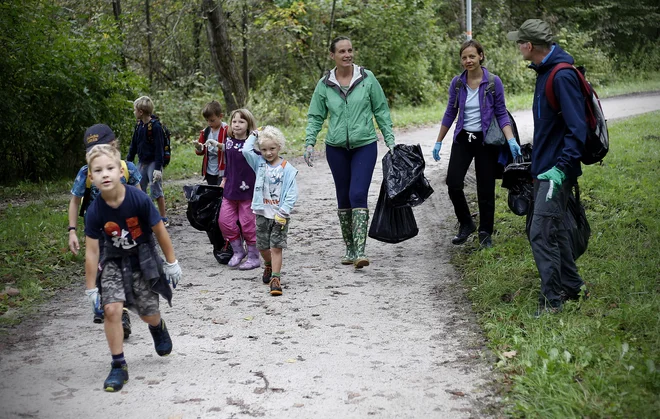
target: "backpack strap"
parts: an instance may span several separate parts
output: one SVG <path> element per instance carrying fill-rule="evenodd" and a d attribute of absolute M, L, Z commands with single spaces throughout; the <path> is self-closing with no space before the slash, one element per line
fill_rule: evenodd
<path fill-rule="evenodd" d="M 495 86 L 494 79 L 495 75 L 493 73 L 489 72 L 488 73 L 488 83 L 485 92 L 486 95 L 489 91 L 493 96 L 494 97 L 495 95 Z"/>
<path fill-rule="evenodd" d="M 283 159 L 282 164 L 281 162 L 281 167 L 284 168 L 286 167 L 287 162 L 288 161 Z"/>
<path fill-rule="evenodd" d="M 208 126 L 204 129 L 203 134 L 205 143 L 208 139 L 211 131 L 211 127 L 209 126 Z"/>
<path fill-rule="evenodd" d="M 557 72 L 563 69 L 573 69 L 577 73 L 579 78 L 581 74 L 574 66 L 566 62 L 562 62 L 554 66 L 549 75 L 546 81 L 545 86 L 545 94 L 548 101 L 550 105 L 555 111 L 560 111 L 559 107 L 553 87 L 553 83 L 555 76 Z"/>
<path fill-rule="evenodd" d="M 454 105 L 453 107 L 457 109 L 458 107 L 458 99 L 460 90 L 463 86 L 464 84 L 460 78 L 460 76 L 456 76 L 455 79 L 456 79 L 455 84 L 455 100 Z"/>

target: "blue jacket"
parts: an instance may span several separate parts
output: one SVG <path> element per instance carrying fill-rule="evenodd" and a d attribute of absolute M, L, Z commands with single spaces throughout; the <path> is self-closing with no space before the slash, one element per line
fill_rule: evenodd
<path fill-rule="evenodd" d="M 482 132 L 486 133 L 491 123 L 493 117 L 497 118 L 497 122 L 500 128 L 511 125 L 506 109 L 503 84 L 498 76 L 494 76 L 494 81 L 495 95 L 486 94 L 486 89 L 488 85 L 488 70 L 482 66 L 483 76 L 479 88 L 480 108 Z M 459 133 L 463 128 L 464 122 L 465 103 L 467 98 L 467 70 L 460 75 L 455 77 L 450 84 L 448 104 L 441 124 L 449 128 L 458 114 L 458 118 L 454 132 L 454 142 Z M 458 109 L 454 107 L 456 100 L 456 82 L 460 78 L 464 86 L 458 91 Z"/>
<path fill-rule="evenodd" d="M 148 163 L 155 162 L 155 170 L 162 170 L 164 158 L 164 132 L 161 123 L 156 117 L 152 116 L 150 123 L 152 124 L 152 137 L 150 142 L 148 138 L 148 125 L 139 120 L 136 125 L 126 159 L 126 161 L 133 162 L 136 153 L 140 163 Z"/>
<path fill-rule="evenodd" d="M 545 91 L 545 85 L 550 72 L 555 65 L 562 62 L 574 63 L 573 58 L 555 43 L 552 50 L 538 66 L 533 63 L 528 66 L 537 72 L 533 106 L 534 128 L 531 173 L 534 178 L 555 166 L 563 172 L 568 178 L 574 180 L 582 174 L 580 160 L 584 147 L 587 131 L 587 125 L 585 113 L 585 100 L 581 91 L 578 77 L 574 71 L 561 71 L 557 72 L 553 81 L 553 88 L 560 109 L 558 113 L 553 109 L 547 99 Z"/>
<path fill-rule="evenodd" d="M 254 147 L 257 139 L 254 135 L 250 135 L 244 145 L 242 151 L 243 155 L 249 164 L 256 173 L 256 179 L 251 207 L 254 211 L 264 209 L 263 189 L 268 187 L 266 176 L 267 161 L 260 155 L 255 152 Z M 283 183 L 281 188 L 280 203 L 280 210 L 287 214 L 291 214 L 294 205 L 298 197 L 297 187 L 295 178 L 298 172 L 288 161 L 284 167 L 283 176 Z"/>

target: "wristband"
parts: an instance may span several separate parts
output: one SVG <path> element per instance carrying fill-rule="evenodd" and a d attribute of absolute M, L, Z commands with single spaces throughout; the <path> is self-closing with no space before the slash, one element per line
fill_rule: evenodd
<path fill-rule="evenodd" d="M 75 231 L 77 228 L 73 226 L 69 226 L 68 229 L 69 232 L 73 230 Z"/>

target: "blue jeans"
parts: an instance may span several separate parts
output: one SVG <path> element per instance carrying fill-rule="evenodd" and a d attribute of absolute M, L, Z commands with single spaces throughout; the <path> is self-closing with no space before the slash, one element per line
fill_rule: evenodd
<path fill-rule="evenodd" d="M 162 188 L 162 181 L 153 182 L 153 172 L 155 168 L 155 162 L 141 162 L 141 160 L 138 164 L 138 169 L 142 177 L 140 183 L 140 187 L 146 194 L 147 190 L 147 187 L 150 187 L 150 195 L 152 199 L 157 199 L 164 196 Z"/>
<path fill-rule="evenodd" d="M 332 173 L 335 185 L 338 207 L 340 209 L 363 208 L 367 208 L 367 201 L 369 188 L 375 166 L 378 153 L 377 142 L 373 142 L 364 146 L 352 149 L 348 149 L 341 147 L 326 146 L 326 157 Z"/>

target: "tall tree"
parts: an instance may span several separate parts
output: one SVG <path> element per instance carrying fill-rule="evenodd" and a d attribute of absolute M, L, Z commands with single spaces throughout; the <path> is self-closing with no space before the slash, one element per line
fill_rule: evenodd
<path fill-rule="evenodd" d="M 228 110 L 233 110 L 245 106 L 248 98 L 247 91 L 237 67 L 227 29 L 227 21 L 220 1 L 210 0 L 202 0 L 202 12 L 207 21 L 206 28 L 212 60 L 217 71 L 220 76 L 220 81 L 223 93 Z"/>

